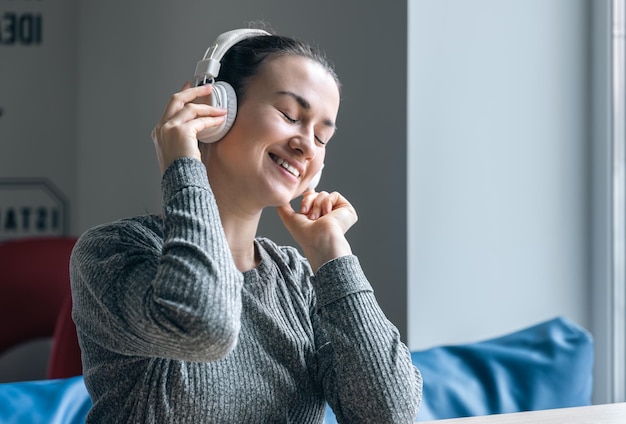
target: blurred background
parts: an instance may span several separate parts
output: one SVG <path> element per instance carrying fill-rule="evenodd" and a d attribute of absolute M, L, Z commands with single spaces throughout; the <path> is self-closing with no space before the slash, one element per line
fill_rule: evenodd
<path fill-rule="evenodd" d="M 219 33 L 263 20 L 278 32 L 319 45 L 334 64 L 343 86 L 337 133 L 329 147 L 320 189 L 341 191 L 356 206 L 360 220 L 347 234 L 375 290 L 379 303 L 412 350 L 474 341 L 504 334 L 561 314 L 590 330 L 597 342 L 595 402 L 618 401 L 612 381 L 615 350 L 610 337 L 614 310 L 611 210 L 612 175 L 611 148 L 611 0 L 419 0 L 376 2 L 369 0 L 318 1 L 258 0 L 197 1 L 0 0 L 0 240 L 45 235 L 78 235 L 91 226 L 128 216 L 161 211 L 160 174 L 149 134 L 171 94 L 192 77 L 196 63 Z M 44 355 L 50 341 L 43 341 L 28 351 L 10 352 L 0 359 L 0 379 L 37 378 L 42 371 L 32 367 L 31 355 Z M 272 209 L 265 213 L 260 234 L 282 243 L 293 243 Z"/>

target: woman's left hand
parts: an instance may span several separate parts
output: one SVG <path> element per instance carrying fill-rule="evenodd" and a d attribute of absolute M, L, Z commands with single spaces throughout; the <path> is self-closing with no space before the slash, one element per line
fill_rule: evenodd
<path fill-rule="evenodd" d="M 277 207 L 278 214 L 287 229 L 303 251 L 314 271 L 326 262 L 338 257 L 352 254 L 351 248 L 344 234 L 358 219 L 356 211 L 346 198 L 337 192 L 316 192 L 308 189 L 303 195 L 299 212 L 294 211 L 290 204 Z"/>

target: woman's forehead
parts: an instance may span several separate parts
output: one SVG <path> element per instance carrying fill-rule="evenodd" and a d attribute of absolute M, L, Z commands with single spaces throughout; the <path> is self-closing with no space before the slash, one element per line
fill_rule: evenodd
<path fill-rule="evenodd" d="M 292 55 L 288 56 L 280 56 L 273 58 L 262 66 L 257 77 L 259 84 L 263 86 L 267 89 L 276 92 L 293 92 L 310 102 L 320 98 L 327 98 L 330 100 L 336 100 L 338 106 L 339 96 L 339 87 L 334 77 L 324 66 L 312 59 L 301 56 Z"/>
<path fill-rule="evenodd" d="M 313 59 L 304 56 L 294 55 L 281 55 L 268 58 L 260 67 L 257 76 L 264 76 L 285 81 L 293 80 L 296 78 L 309 83 L 320 84 L 327 84 L 331 81 L 333 87 L 338 89 L 338 85 L 332 74 L 321 64 Z"/>

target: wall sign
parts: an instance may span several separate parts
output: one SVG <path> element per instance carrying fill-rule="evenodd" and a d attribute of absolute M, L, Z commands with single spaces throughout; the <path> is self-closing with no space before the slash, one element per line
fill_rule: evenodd
<path fill-rule="evenodd" d="M 0 46 L 40 46 L 43 42 L 43 14 L 41 10 L 43 6 L 44 0 L 0 0 Z M 4 111 L 0 105 L 0 119 Z"/>
<path fill-rule="evenodd" d="M 17 238 L 47 236 L 66 236 L 68 232 L 68 202 L 64 195 L 48 180 L 44 178 L 23 179 L 19 178 L 0 178 L 0 241 Z"/>
<path fill-rule="evenodd" d="M 77 10 L 80 3 L 76 0 L 0 0 L 0 240 L 35 237 L 64 236 L 69 234 L 69 204 L 66 196 L 53 182 L 68 190 L 74 180 L 74 164 L 65 159 L 73 157 L 74 139 L 70 136 L 75 130 L 75 83 L 76 52 Z M 38 178 L 23 178 L 34 174 Z"/>
<path fill-rule="evenodd" d="M 38 13 L 25 13 L 3 12 L 0 18 L 0 44 L 7 45 L 19 44 L 24 45 L 41 44 L 42 40 L 42 15 Z"/>
<path fill-rule="evenodd" d="M 38 45 L 42 43 L 43 25 L 42 13 L 38 10 L 44 0 L 4 0 L 3 5 L 4 10 L 0 11 L 0 45 Z"/>

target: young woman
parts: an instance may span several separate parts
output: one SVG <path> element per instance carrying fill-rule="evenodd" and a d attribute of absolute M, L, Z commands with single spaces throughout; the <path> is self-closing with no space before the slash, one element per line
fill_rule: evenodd
<path fill-rule="evenodd" d="M 333 135 L 340 101 L 339 81 L 330 65 L 318 51 L 291 38 L 267 34 L 246 37 L 229 48 L 222 59 L 218 79 L 232 84 L 237 98 L 237 114 L 231 129 L 216 143 L 198 143 L 200 133 L 223 125 L 228 111 L 210 105 L 213 85 L 187 86 L 172 96 L 152 134 L 162 172 L 163 214 L 139 216 L 96 227 L 81 236 L 72 254 L 71 269 L 74 311 L 82 351 L 85 382 L 93 401 L 87 423 L 322 423 L 327 401 L 341 423 L 408 423 L 414 420 L 421 397 L 421 377 L 396 329 L 385 317 L 344 234 L 358 220 L 355 210 L 341 194 L 307 189 L 323 166 L 326 145 Z M 261 212 L 274 206 L 303 253 L 256 236 Z M 293 210 L 289 202 L 302 195 L 299 211 Z"/>

